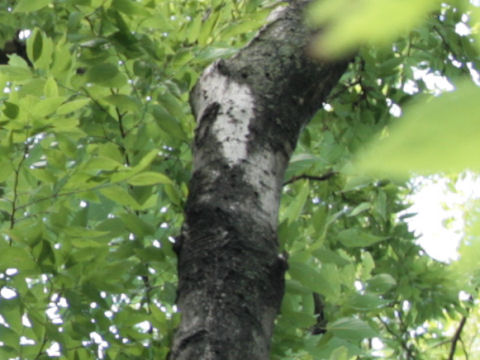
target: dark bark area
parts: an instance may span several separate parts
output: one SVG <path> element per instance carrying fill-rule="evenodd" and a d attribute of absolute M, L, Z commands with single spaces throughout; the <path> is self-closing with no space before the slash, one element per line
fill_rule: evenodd
<path fill-rule="evenodd" d="M 183 318 L 175 336 L 170 355 L 171 360 L 216 359 L 220 360 L 239 359 L 268 359 L 274 320 L 278 312 L 284 292 L 284 274 L 287 267 L 285 258 L 278 253 L 277 234 L 277 216 L 284 173 L 300 132 L 345 71 L 348 61 L 339 61 L 330 63 L 312 60 L 307 51 L 312 32 L 304 27 L 302 13 L 307 1 L 298 1 L 286 8 L 243 49 L 231 59 L 218 61 L 205 71 L 191 94 L 192 109 L 198 122 L 194 146 L 194 167 L 185 214 L 185 222 L 175 246 L 178 257 L 179 282 L 177 302 Z"/>

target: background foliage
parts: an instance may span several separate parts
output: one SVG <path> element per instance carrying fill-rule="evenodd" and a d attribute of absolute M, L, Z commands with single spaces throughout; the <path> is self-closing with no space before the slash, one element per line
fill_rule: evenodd
<path fill-rule="evenodd" d="M 194 127 L 187 95 L 203 68 L 218 57 L 229 56 L 250 39 L 277 3 L 273 1 L 157 0 L 5 0 L 0 5 L 0 60 L 0 102 L 0 358 L 5 359 L 165 359 L 178 318 L 175 306 L 176 260 L 170 245 L 179 229 L 191 166 L 190 146 Z M 393 1 L 382 7 L 381 19 L 374 12 L 379 1 L 362 1 L 363 11 L 347 12 L 345 0 L 340 13 L 331 0 L 320 3 L 331 8 L 328 19 L 366 30 L 353 36 L 351 30 L 333 33 L 349 48 L 367 39 L 375 42 L 363 45 L 341 82 L 303 133 L 285 180 L 279 228 L 281 247 L 290 254 L 287 290 L 273 341 L 273 359 L 369 359 L 377 357 L 396 359 L 446 359 L 453 347 L 455 355 L 479 353 L 474 319 L 478 319 L 478 269 L 473 252 L 478 247 L 475 205 L 467 212 L 468 226 L 460 260 L 450 266 L 430 259 L 419 246 L 403 220 L 410 215 L 403 199 L 408 189 L 395 172 L 406 179 L 412 157 L 420 158 L 416 171 L 432 161 L 420 155 L 445 147 L 428 141 L 440 118 L 458 120 L 464 106 L 476 106 L 471 97 L 460 96 L 453 102 L 466 101 L 453 112 L 440 96 L 446 109 L 409 118 L 425 127 L 406 131 L 400 137 L 412 140 L 418 149 L 409 144 L 406 157 L 392 158 L 398 147 L 378 159 L 378 150 L 363 163 L 383 171 L 381 180 L 358 175 L 369 168 L 365 165 L 352 169 L 353 156 L 370 140 L 389 133 L 406 105 L 417 95 L 428 99 L 440 92 L 427 81 L 428 74 L 454 82 L 477 74 L 476 9 L 466 1 L 453 3 L 417 2 L 396 9 Z M 460 169 L 471 164 L 476 147 L 462 148 Z M 468 317 L 460 344 L 453 334 Z M 461 115 L 469 120 L 463 129 L 473 136 L 474 118 Z M 469 36 L 457 33 L 459 23 L 471 30 Z M 446 171 L 440 160 L 428 171 Z M 383 20 L 394 13 L 400 20 L 386 24 Z M 456 134 L 457 125 L 446 125 L 447 134 Z M 324 42 L 322 54 L 335 54 Z M 452 144 L 443 131 L 436 138 Z M 464 91 L 477 92 L 476 88 L 466 83 Z M 424 102 L 418 102 L 419 109 L 426 109 Z"/>

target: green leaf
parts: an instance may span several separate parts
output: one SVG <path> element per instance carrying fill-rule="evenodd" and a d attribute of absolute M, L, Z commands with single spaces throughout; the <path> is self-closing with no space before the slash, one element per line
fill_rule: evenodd
<path fill-rule="evenodd" d="M 359 319 L 353 318 L 342 318 L 327 324 L 327 332 L 331 332 L 331 334 L 337 337 L 348 340 L 353 341 L 357 341 L 362 340 L 366 338 L 371 338 L 377 336 L 377 333 L 365 322 Z"/>
<path fill-rule="evenodd" d="M 310 190 L 309 181 L 306 181 L 301 184 L 300 189 L 295 197 L 285 210 L 283 217 L 285 219 L 290 223 L 297 221 L 300 215 L 307 200 Z"/>
<path fill-rule="evenodd" d="M 327 296 L 334 296 L 336 293 L 336 287 L 340 285 L 335 283 L 336 279 L 330 279 L 323 275 L 316 269 L 309 265 L 295 261 L 289 261 L 289 273 L 293 279 L 299 282 L 306 287 L 312 291 L 317 292 L 323 294 Z"/>
<path fill-rule="evenodd" d="M 16 268 L 20 270 L 28 271 L 36 269 L 36 265 L 32 255 L 22 248 L 14 247 L 2 247 L 0 250 L 0 269 L 3 271 L 8 268 Z"/>
<path fill-rule="evenodd" d="M 158 126 L 169 136 L 174 138 L 178 140 L 186 140 L 186 136 L 178 120 L 169 114 L 162 106 L 158 105 L 150 106 L 150 109 L 157 122 Z"/>
<path fill-rule="evenodd" d="M 3 112 L 5 115 L 11 119 L 15 119 L 18 115 L 19 111 L 19 107 L 17 104 L 6 101 L 4 103 L 4 107 Z"/>
<path fill-rule="evenodd" d="M 128 231 L 132 232 L 138 236 L 153 235 L 155 231 L 152 225 L 146 222 L 134 214 L 123 214 L 120 216 L 124 224 Z"/>
<path fill-rule="evenodd" d="M 140 107 L 140 105 L 136 98 L 127 95 L 121 94 L 117 94 L 115 95 L 110 95 L 106 97 L 105 98 L 106 101 L 111 104 L 119 108 L 121 112 L 126 111 L 132 111 L 130 112 L 138 111 Z"/>
<path fill-rule="evenodd" d="M 31 79 L 32 75 L 31 69 L 20 66 L 4 65 L 0 65 L 0 74 L 3 74 L 10 81 L 21 81 Z"/>
<path fill-rule="evenodd" d="M 19 13 L 24 12 L 31 12 L 39 10 L 48 5 L 53 1 L 51 0 L 19 0 L 19 1 L 17 5 L 13 11 Z"/>
<path fill-rule="evenodd" d="M 130 0 L 113 0 L 111 7 L 129 16 L 136 15 L 149 15 L 149 12 L 142 6 L 138 3 L 134 1 Z"/>
<path fill-rule="evenodd" d="M 18 334 L 14 331 L 9 328 L 5 327 L 5 326 L 0 324 L 0 338 L 2 342 L 6 345 L 11 348 L 18 348 L 20 343 L 20 335 Z"/>
<path fill-rule="evenodd" d="M 158 156 L 158 150 L 152 150 L 148 152 L 132 170 L 135 174 L 142 171 L 148 167 Z"/>
<path fill-rule="evenodd" d="M 330 356 L 330 360 L 347 360 L 350 358 L 349 355 L 348 350 L 345 346 L 341 346 L 333 351 Z"/>
<path fill-rule="evenodd" d="M 167 184 L 164 186 L 164 190 L 167 195 L 168 199 L 174 204 L 178 206 L 182 206 L 182 196 L 181 192 L 178 188 L 178 187 L 173 184 Z"/>
<path fill-rule="evenodd" d="M 27 54 L 30 60 L 34 63 L 41 57 L 43 45 L 43 39 L 42 32 L 37 28 L 35 28 L 32 35 L 27 39 Z"/>
<path fill-rule="evenodd" d="M 143 186 L 159 184 L 173 184 L 172 180 L 167 176 L 161 173 L 155 172 L 147 171 L 135 175 L 128 179 L 127 183 L 134 186 Z"/>
<path fill-rule="evenodd" d="M 354 217 L 365 211 L 370 209 L 372 205 L 368 202 L 363 202 L 357 206 L 350 212 L 348 216 Z"/>
<path fill-rule="evenodd" d="M 384 293 L 394 287 L 397 283 L 395 279 L 389 274 L 384 273 L 382 274 L 375 275 L 375 276 L 368 280 L 368 283 L 367 290 L 372 292 L 379 293 Z"/>
<path fill-rule="evenodd" d="M 56 97 L 59 95 L 57 83 L 53 77 L 49 77 L 45 83 L 44 90 L 45 97 L 46 96 L 50 98 L 55 97 Z"/>
<path fill-rule="evenodd" d="M 388 44 L 399 35 L 419 24 L 429 12 L 439 5 L 439 0 L 413 0 L 395 1 L 373 0 L 364 1 L 340 0 L 328 0 L 326 1 L 317 1 L 308 13 L 309 20 L 325 28 L 316 44 L 315 49 L 318 54 L 330 56 L 337 55 L 350 51 L 361 44 L 368 42 L 383 44 Z"/>
<path fill-rule="evenodd" d="M 367 293 L 365 294 L 355 294 L 351 295 L 345 304 L 345 306 L 350 308 L 356 311 L 370 311 L 380 309 L 389 305 L 390 301 L 382 299 L 376 294 Z"/>
<path fill-rule="evenodd" d="M 86 74 L 87 78 L 89 82 L 98 83 L 106 82 L 118 74 L 119 70 L 115 65 L 108 63 L 102 63 L 93 66 L 89 68 Z"/>
<path fill-rule="evenodd" d="M 0 313 L 9 326 L 9 328 L 18 333 L 22 333 L 22 320 L 23 306 L 19 297 L 15 297 L 7 300 L 0 297 L 1 301 L 0 302 Z"/>
<path fill-rule="evenodd" d="M 341 231 L 337 236 L 338 240 L 345 246 L 350 247 L 367 247 L 384 240 L 388 237 L 374 235 L 357 229 L 347 229 Z"/>
<path fill-rule="evenodd" d="M 65 103 L 59 106 L 57 110 L 57 114 L 59 115 L 63 115 L 74 112 L 75 111 L 85 107 L 91 100 L 89 99 L 76 99 L 78 100 L 73 100 Z"/>
<path fill-rule="evenodd" d="M 459 85 L 456 91 L 443 94 L 428 101 L 418 102 L 406 110 L 404 118 L 397 120 L 388 133 L 384 133 L 383 138 L 375 142 L 364 152 L 359 155 L 356 165 L 358 170 L 377 176 L 389 176 L 403 178 L 408 177 L 413 172 L 425 175 L 440 172 L 458 172 L 468 169 L 480 171 L 480 143 L 477 136 L 480 131 L 480 122 L 474 114 L 480 113 L 480 105 L 478 101 L 480 90 L 476 85 L 469 81 Z"/>
<path fill-rule="evenodd" d="M 49 98 L 39 101 L 31 110 L 32 115 L 39 117 L 44 117 L 49 115 L 55 112 L 63 102 L 65 99 L 65 97 L 51 97 L 53 98 Z"/>
<path fill-rule="evenodd" d="M 47 70 L 52 60 L 52 55 L 54 47 L 52 40 L 48 37 L 39 29 L 35 28 L 32 35 L 27 39 L 26 45 L 28 58 L 31 60 L 37 70 L 38 69 Z"/>
<path fill-rule="evenodd" d="M 126 79 L 119 71 L 118 67 L 110 63 L 101 63 L 90 67 L 87 71 L 86 76 L 87 82 L 88 82 L 108 87 L 120 87 L 125 83 Z"/>
<path fill-rule="evenodd" d="M 142 208 L 138 203 L 123 187 L 119 186 L 111 186 L 101 189 L 100 191 L 104 196 L 115 202 L 124 206 L 130 207 L 138 210 Z"/>

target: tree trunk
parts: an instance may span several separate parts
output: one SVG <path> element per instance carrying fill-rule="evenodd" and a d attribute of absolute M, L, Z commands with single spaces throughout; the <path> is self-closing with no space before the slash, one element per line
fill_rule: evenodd
<path fill-rule="evenodd" d="M 278 312 L 284 292 L 284 274 L 287 267 L 286 260 L 278 251 L 277 236 L 277 217 L 284 172 L 301 130 L 322 103 L 347 67 L 347 61 L 326 63 L 312 60 L 307 53 L 311 32 L 304 26 L 302 14 L 307 1 L 298 1 L 275 13 L 274 17 L 247 46 L 230 59 L 217 61 L 206 69 L 191 94 L 191 104 L 197 123 L 194 145 L 194 165 L 182 232 L 175 245 L 178 258 L 178 271 L 179 279 L 177 303 L 183 317 L 174 339 L 169 359 L 252 360 L 269 359 L 269 349 L 275 316 Z"/>

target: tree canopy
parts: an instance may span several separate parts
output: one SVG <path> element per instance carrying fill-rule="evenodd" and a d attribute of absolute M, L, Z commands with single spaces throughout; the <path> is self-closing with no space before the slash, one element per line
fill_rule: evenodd
<path fill-rule="evenodd" d="M 180 231 L 192 168 L 191 145 L 196 125 L 189 104 L 189 93 L 205 68 L 215 60 L 230 57 L 251 40 L 272 11 L 286 4 L 269 0 L 5 0 L 0 3 L 0 227 L 0 357 L 4 359 L 164 359 L 168 355 L 180 315 L 176 306 L 177 262 L 172 245 Z M 331 58 L 355 54 L 345 74 L 302 133 L 286 173 L 279 217 L 279 243 L 289 258 L 285 294 L 272 341 L 271 359 L 428 359 L 479 358 L 478 319 L 478 203 L 472 203 L 466 214 L 466 229 L 458 260 L 448 265 L 431 259 L 420 247 L 404 220 L 411 216 L 405 198 L 409 176 L 439 173 L 453 177 L 464 169 L 478 170 L 476 104 L 478 72 L 478 7 L 469 1 L 323 0 L 311 7 L 307 22 L 323 29 L 311 49 L 312 56 Z M 453 84 L 452 89 L 437 84 Z"/>

